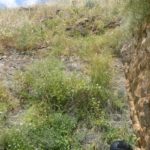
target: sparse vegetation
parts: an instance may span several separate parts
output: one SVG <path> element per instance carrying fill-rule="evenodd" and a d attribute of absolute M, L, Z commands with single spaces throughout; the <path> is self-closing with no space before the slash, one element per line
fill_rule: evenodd
<path fill-rule="evenodd" d="M 29 54 L 39 50 L 46 50 L 46 58 L 36 61 L 31 65 L 27 66 L 26 71 L 17 71 L 13 81 L 14 85 L 10 92 L 12 97 L 10 102 L 7 92 L 0 87 L 0 104 L 2 100 L 0 108 L 0 113 L 5 111 L 12 112 L 8 108 L 9 103 L 13 101 L 14 97 L 20 101 L 19 107 L 25 111 L 25 115 L 22 116 L 20 125 L 8 127 L 2 127 L 3 133 L 0 139 L 0 145 L 9 150 L 31 150 L 38 149 L 43 150 L 47 149 L 58 150 L 83 149 L 86 144 L 85 138 L 92 129 L 92 135 L 97 134 L 97 132 L 101 132 L 101 140 L 103 143 L 103 149 L 107 149 L 107 144 L 111 143 L 114 139 L 122 138 L 134 142 L 134 135 L 123 125 L 119 129 L 111 125 L 110 113 L 122 113 L 124 102 L 114 95 L 110 85 L 113 73 L 111 66 L 113 59 L 113 55 L 119 54 L 119 50 L 124 40 L 123 33 L 121 26 L 119 10 L 112 10 L 111 17 L 104 8 L 97 5 L 91 1 L 87 1 L 86 6 L 82 7 L 64 8 L 56 6 L 38 6 L 29 10 L 21 10 L 23 9 L 0 11 L 2 18 L 0 21 L 0 26 L 2 30 L 0 30 L 0 49 L 3 53 L 15 50 L 19 53 Z M 92 149 L 92 146 L 97 149 L 99 142 L 93 142 L 88 149 Z M 8 19 L 8 24 L 4 26 L 5 18 L 10 15 Z M 2 122 L 7 122 L 7 119 Z"/>

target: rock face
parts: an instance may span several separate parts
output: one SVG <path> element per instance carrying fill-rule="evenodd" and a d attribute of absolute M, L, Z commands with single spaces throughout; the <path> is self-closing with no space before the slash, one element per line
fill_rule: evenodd
<path fill-rule="evenodd" d="M 138 138 L 138 146 L 140 150 L 150 150 L 150 27 L 149 25 L 145 25 L 134 38 L 130 44 L 124 46 L 122 50 L 122 55 L 123 61 L 125 68 L 125 73 L 127 81 L 127 86 L 128 96 L 131 114 L 132 124 L 133 122 L 133 127 Z"/>

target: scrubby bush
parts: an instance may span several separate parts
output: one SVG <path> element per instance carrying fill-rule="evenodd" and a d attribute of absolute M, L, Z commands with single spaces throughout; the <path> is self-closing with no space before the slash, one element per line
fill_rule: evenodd
<path fill-rule="evenodd" d="M 100 65 L 98 61 L 96 65 L 101 66 L 101 67 L 97 68 L 100 70 L 94 70 L 94 66 L 91 76 L 91 80 L 84 78 L 73 73 L 67 75 L 67 72 L 64 71 L 64 67 L 63 66 L 57 59 L 50 57 L 50 58 L 44 61 L 37 63 L 30 68 L 29 69 L 24 75 L 18 76 L 19 78 L 19 82 L 20 88 L 19 95 L 22 96 L 22 99 L 29 100 L 33 102 L 39 102 L 43 101 L 47 103 L 48 107 L 52 107 L 53 109 L 58 110 L 60 109 L 65 111 L 69 109 L 73 111 L 78 110 L 78 112 L 84 113 L 84 116 L 86 116 L 88 112 L 94 113 L 96 109 L 93 105 L 94 105 L 94 100 L 97 104 L 97 109 L 104 106 L 107 102 L 109 95 L 108 88 L 109 80 L 110 77 L 107 71 L 107 67 L 109 67 L 108 63 L 109 62 L 104 60 L 100 60 Z M 103 64 L 106 68 L 104 70 Z M 82 116 L 80 113 L 79 114 Z"/>
<path fill-rule="evenodd" d="M 68 101 L 68 100 L 72 98 L 72 92 L 75 92 L 72 90 L 75 90 L 76 86 L 76 82 L 72 81 L 71 77 L 65 75 L 65 73 L 63 70 L 63 66 L 59 61 L 54 58 L 51 57 L 51 58 L 33 65 L 25 74 L 22 78 L 22 84 L 23 82 L 22 88 L 23 88 L 20 94 L 24 97 L 28 99 L 28 98 L 35 101 L 44 101 L 57 107 L 58 107 L 62 108 Z M 74 86 L 74 89 L 71 88 Z"/>
<path fill-rule="evenodd" d="M 42 150 L 49 149 L 58 150 L 60 149 L 65 150 L 69 150 L 72 148 L 77 148 L 78 144 L 74 142 L 73 132 L 76 127 L 77 123 L 75 118 L 64 115 L 60 113 L 55 113 L 50 115 L 43 121 L 39 121 L 41 120 L 36 121 L 36 124 L 32 122 L 33 123 L 29 125 L 25 125 L 18 129 L 14 128 L 9 130 L 5 133 L 4 142 L 4 149 L 13 150 L 22 150 L 20 149 L 27 150 L 31 150 L 38 149 Z"/>

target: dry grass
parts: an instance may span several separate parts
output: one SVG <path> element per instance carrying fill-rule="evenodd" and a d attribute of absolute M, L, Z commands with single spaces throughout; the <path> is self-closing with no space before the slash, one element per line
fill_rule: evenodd
<path fill-rule="evenodd" d="M 91 25 L 86 26 L 84 29 L 85 34 L 94 33 L 89 30 L 98 30 L 97 32 L 99 33 L 104 32 L 104 26 L 108 24 L 112 19 L 112 21 L 116 20 L 116 15 L 112 12 L 111 14 L 106 12 L 106 9 L 99 6 L 90 9 L 85 7 L 75 8 L 55 6 L 41 5 L 43 6 L 36 6 L 32 8 L 20 9 L 5 10 L 0 12 L 0 43 L 1 51 L 4 50 L 2 51 L 13 49 L 20 51 L 34 50 L 45 47 L 51 46 L 51 44 L 55 38 L 55 35 L 66 35 L 65 30 L 66 28 L 71 26 L 72 27 L 80 21 L 87 18 L 90 19 L 94 19 L 95 17 L 95 21 L 93 21 L 90 23 L 96 26 L 91 27 Z M 81 27 L 75 26 L 74 32 L 71 34 L 75 35 L 82 34 L 81 31 Z M 79 30 L 79 33 L 75 33 L 78 32 Z M 83 28 L 82 31 L 83 33 Z"/>

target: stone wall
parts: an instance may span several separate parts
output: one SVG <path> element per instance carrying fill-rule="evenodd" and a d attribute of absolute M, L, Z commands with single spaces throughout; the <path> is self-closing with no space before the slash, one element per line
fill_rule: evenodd
<path fill-rule="evenodd" d="M 122 50 L 122 58 L 124 65 L 126 78 L 127 80 L 127 86 L 128 96 L 131 114 L 132 124 L 133 122 L 133 127 L 138 138 L 137 146 L 138 146 L 140 150 L 150 150 L 150 25 L 146 25 L 142 27 L 141 28 L 138 34 L 134 35 L 134 39 L 129 43 L 131 44 L 124 45 L 123 49 Z"/>

